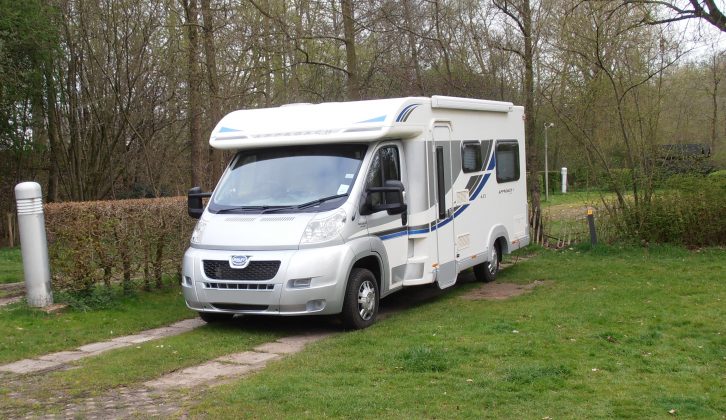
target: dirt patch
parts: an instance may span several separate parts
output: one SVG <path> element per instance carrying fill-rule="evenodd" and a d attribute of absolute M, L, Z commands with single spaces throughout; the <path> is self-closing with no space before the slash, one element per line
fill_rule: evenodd
<path fill-rule="evenodd" d="M 536 287 L 552 283 L 552 281 L 542 280 L 536 280 L 532 283 L 528 284 L 498 283 L 499 282 L 485 283 L 480 287 L 462 296 L 462 298 L 469 300 L 504 300 L 516 296 L 531 292 Z"/>

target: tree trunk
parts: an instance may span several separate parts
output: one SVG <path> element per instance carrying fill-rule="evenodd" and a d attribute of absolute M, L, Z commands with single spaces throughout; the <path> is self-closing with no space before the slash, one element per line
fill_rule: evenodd
<path fill-rule="evenodd" d="M 341 0 L 341 4 L 344 30 L 344 39 L 346 54 L 347 84 L 348 100 L 357 100 L 361 99 L 358 75 L 358 67 L 356 51 L 354 20 L 354 14 L 352 0 Z"/>
<path fill-rule="evenodd" d="M 202 104 L 200 87 L 201 77 L 198 62 L 199 55 L 198 50 L 198 9 L 196 0 L 181 0 L 185 15 L 185 23 L 188 43 L 187 48 L 187 119 L 189 131 L 189 143 L 191 147 L 191 182 L 193 186 L 201 186 L 203 190 L 209 188 L 205 173 L 208 153 L 202 137 L 201 128 Z"/>
<path fill-rule="evenodd" d="M 534 51 L 532 9 L 529 0 L 523 0 L 521 14 L 524 43 L 524 54 L 523 58 L 525 67 L 524 77 L 525 99 L 525 140 L 527 152 L 527 165 L 530 175 L 528 179 L 530 198 L 531 202 L 530 225 L 543 235 L 541 212 L 541 195 L 539 174 L 539 154 L 536 139 L 536 121 L 534 75 Z M 541 238 L 532 238 L 537 242 Z"/>
<path fill-rule="evenodd" d="M 221 119 L 221 100 L 219 94 L 219 81 L 216 62 L 216 49 L 214 43 L 214 17 L 210 5 L 210 0 L 201 0 L 203 23 L 203 42 L 204 48 L 207 79 L 209 89 L 208 102 L 208 117 L 210 124 L 210 130 L 214 128 L 215 124 Z M 208 184 L 210 188 L 221 175 L 224 168 L 223 153 L 208 146 L 208 150 L 209 168 L 207 172 L 209 175 L 208 180 Z"/>

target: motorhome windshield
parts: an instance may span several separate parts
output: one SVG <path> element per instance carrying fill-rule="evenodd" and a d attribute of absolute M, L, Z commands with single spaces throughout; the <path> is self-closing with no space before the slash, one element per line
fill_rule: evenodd
<path fill-rule="evenodd" d="M 322 145 L 253 149 L 240 151 L 236 156 L 231 166 L 221 181 L 213 196 L 209 206 L 211 212 L 246 213 L 300 211 L 320 211 L 334 208 L 342 204 L 349 193 L 367 150 L 367 145 L 349 144 L 345 145 Z"/>

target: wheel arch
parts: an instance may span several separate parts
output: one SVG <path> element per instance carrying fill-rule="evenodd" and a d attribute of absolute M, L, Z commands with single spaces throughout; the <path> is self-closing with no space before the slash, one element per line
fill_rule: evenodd
<path fill-rule="evenodd" d="M 353 263 L 349 271 L 348 278 L 350 277 L 350 272 L 355 268 L 363 268 L 368 270 L 374 275 L 379 291 L 381 291 L 383 270 L 382 263 L 379 256 L 374 253 L 370 253 L 370 254 L 363 256 L 358 257 Z M 346 279 L 347 284 L 348 279 Z"/>
<path fill-rule="evenodd" d="M 509 246 L 509 235 L 506 228 L 502 225 L 495 225 L 490 232 L 489 237 L 489 249 L 491 250 L 493 247 L 498 246 L 498 258 L 501 262 L 502 255 L 510 253 Z"/>

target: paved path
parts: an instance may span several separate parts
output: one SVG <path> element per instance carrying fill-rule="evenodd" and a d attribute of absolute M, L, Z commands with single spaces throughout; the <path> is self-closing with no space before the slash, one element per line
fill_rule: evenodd
<path fill-rule="evenodd" d="M 19 282 L 17 283 L 10 283 L 0 284 L 0 307 L 8 305 L 22 300 L 25 291 L 25 287 L 23 282 Z"/>
<path fill-rule="evenodd" d="M 334 330 L 319 330 L 289 336 L 257 346 L 251 351 L 229 354 L 201 364 L 168 374 L 136 386 L 114 388 L 100 395 L 78 400 L 63 401 L 59 396 L 53 396 L 43 401 L 25 401 L 38 403 L 39 409 L 33 412 L 30 418 L 67 419 L 81 418 L 94 419 L 110 419 L 148 417 L 184 417 L 184 403 L 197 397 L 195 393 L 179 392 L 183 389 L 196 389 L 225 383 L 261 370 L 270 362 L 301 351 L 308 344 L 335 334 Z M 0 411 L 0 417 L 17 417 L 20 413 Z M 38 375 L 31 375 L 24 378 L 31 380 L 38 380 Z M 10 398 L 25 398 L 19 394 L 15 395 L 11 393 Z"/>
<path fill-rule="evenodd" d="M 127 347 L 148 341 L 181 334 L 206 324 L 199 319 L 195 318 L 180 321 L 166 327 L 162 327 L 144 331 L 134 335 L 118 337 L 108 341 L 87 344 L 74 350 L 57 352 L 30 359 L 25 359 L 8 364 L 0 366 L 0 371 L 23 374 L 57 369 L 70 362 L 100 354 L 115 349 Z"/>

